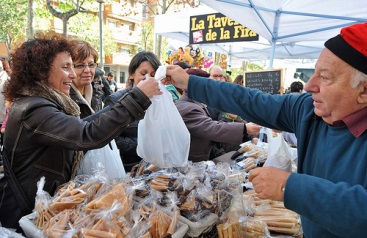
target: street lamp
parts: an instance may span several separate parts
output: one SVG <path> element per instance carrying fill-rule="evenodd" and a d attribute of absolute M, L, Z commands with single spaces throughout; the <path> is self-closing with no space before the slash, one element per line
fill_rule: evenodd
<path fill-rule="evenodd" d="M 106 1 L 102 0 L 96 0 L 99 4 L 99 29 L 100 37 L 99 35 L 100 41 L 100 66 L 102 70 L 104 70 L 103 55 L 103 36 L 102 23 L 103 19 L 102 12 L 102 4 Z"/>

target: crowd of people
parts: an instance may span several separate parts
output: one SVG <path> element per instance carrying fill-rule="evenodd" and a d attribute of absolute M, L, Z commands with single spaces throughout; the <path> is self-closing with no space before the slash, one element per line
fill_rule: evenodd
<path fill-rule="evenodd" d="M 259 135 L 262 126 L 281 131 L 290 136 L 288 140 L 298 148 L 298 173 L 291 173 L 272 167 L 257 168 L 250 171 L 249 178 L 260 198 L 284 201 L 285 207 L 300 214 L 305 237 L 363 237 L 367 232 L 367 207 L 363 205 L 367 197 L 366 151 L 367 135 L 367 24 L 357 24 L 343 28 L 340 34 L 328 40 L 316 64 L 315 73 L 305 85 L 300 82 L 292 82 L 289 93 L 282 95 L 269 95 L 243 86 L 243 75 L 239 75 L 232 81 L 221 67 L 215 65 L 208 72 L 192 68 L 186 63 L 182 62 L 166 67 L 166 78 L 161 80 L 172 94 L 172 98 L 190 133 L 190 143 L 189 160 L 195 162 L 211 160 L 228 152 L 238 150 L 240 144 Z M 88 42 L 80 40 L 67 40 L 61 37 L 39 35 L 25 42 L 13 51 L 10 58 L 12 67 L 4 60 L 0 61 L 0 122 L 3 126 L 1 132 L 4 177 L 0 181 L 0 221 L 2 226 L 22 232 L 18 222 L 20 218 L 33 212 L 38 182 L 43 175 L 47 179 L 43 189 L 52 195 L 60 185 L 74 178 L 87 151 L 102 148 L 115 139 L 124 168 L 128 172 L 143 160 L 136 153 L 139 121 L 144 118 L 145 112 L 151 104 L 151 98 L 162 93 L 154 77 L 161 63 L 154 53 L 142 51 L 133 56 L 128 68 L 128 87 L 119 91 L 112 72 L 107 74 L 97 66 L 98 53 Z"/>
<path fill-rule="evenodd" d="M 51 38 L 37 37 L 24 43 L 11 54 L 12 70 L 10 78 L 5 85 L 3 93 L 6 99 L 12 102 L 11 111 L 8 118 L 7 127 L 13 128 L 4 132 L 3 158 L 5 175 L 0 181 L 0 223 L 5 227 L 20 229 L 18 222 L 21 217 L 32 212 L 34 205 L 37 188 L 36 184 L 43 175 L 46 179 L 44 190 L 53 195 L 58 186 L 68 181 L 74 177 L 82 159 L 84 151 L 100 148 L 106 145 L 115 138 L 132 122 L 143 118 L 146 110 L 151 104 L 150 97 L 162 94 L 158 86 L 158 82 L 151 77 L 138 83 L 127 95 L 121 98 L 107 110 L 100 110 L 89 117 L 81 118 L 81 109 L 76 102 L 71 99 L 70 91 L 79 75 L 78 71 L 90 70 L 95 71 L 95 58 L 81 58 L 78 64 L 72 61 L 74 44 L 64 39 L 55 36 Z M 91 84 L 92 77 L 88 77 Z"/>
<path fill-rule="evenodd" d="M 164 82 L 187 90 L 188 98 L 204 103 L 210 106 L 242 116 L 260 125 L 283 131 L 294 132 L 297 138 L 298 154 L 298 173 L 291 173 L 272 167 L 254 168 L 249 175 L 249 179 L 252 183 L 256 192 L 260 198 L 284 201 L 285 207 L 300 214 L 304 237 L 364 237 L 367 232 L 367 208 L 365 204 L 367 197 L 367 162 L 366 158 L 367 128 L 367 23 L 343 27 L 340 34 L 326 41 L 315 67 L 315 72 L 304 87 L 306 93 L 298 95 L 272 95 L 248 88 L 207 79 L 193 75 L 189 75 L 178 66 L 168 66 L 167 77 Z"/>

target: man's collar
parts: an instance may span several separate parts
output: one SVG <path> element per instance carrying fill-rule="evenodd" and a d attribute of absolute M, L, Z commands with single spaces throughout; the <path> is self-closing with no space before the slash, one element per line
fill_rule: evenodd
<path fill-rule="evenodd" d="M 353 134 L 355 138 L 357 138 L 363 134 L 367 129 L 367 107 L 366 107 L 362 109 L 356 112 L 355 112 L 343 119 L 343 121 L 346 125 L 351 133 Z"/>

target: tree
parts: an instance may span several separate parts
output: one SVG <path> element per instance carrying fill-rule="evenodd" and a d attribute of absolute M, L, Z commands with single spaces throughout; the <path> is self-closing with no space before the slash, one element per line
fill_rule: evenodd
<path fill-rule="evenodd" d="M 33 38 L 34 32 L 33 24 L 34 16 L 33 5 L 34 7 L 34 0 L 28 0 L 28 5 L 27 22 L 27 29 L 26 33 L 27 39 L 29 39 Z"/>
<path fill-rule="evenodd" d="M 48 10 L 49 10 L 52 15 L 62 20 L 63 24 L 63 34 L 66 38 L 67 36 L 67 26 L 68 20 L 72 17 L 76 15 L 80 12 L 84 12 L 86 11 L 82 6 L 85 2 L 89 2 L 92 3 L 92 1 L 90 0 L 81 0 L 83 1 L 78 0 L 74 1 L 75 0 L 68 0 L 57 2 L 56 1 L 56 5 L 53 5 L 53 1 L 51 0 L 46 0 Z"/>
<path fill-rule="evenodd" d="M 245 65 L 245 71 L 254 71 L 263 70 L 263 67 L 257 64 L 245 61 L 244 63 Z"/>
<path fill-rule="evenodd" d="M 8 51 L 10 53 L 13 46 L 19 41 L 24 40 L 25 36 L 24 32 L 26 31 L 27 11 L 27 0 L 7 0 L 5 1 L 1 1 L 0 8 L 0 41 L 4 41 Z"/>
<path fill-rule="evenodd" d="M 71 19 L 70 18 L 69 25 L 69 31 L 79 39 L 89 42 L 95 49 L 99 49 L 99 23 L 97 15 L 91 14 L 82 13 L 77 15 Z M 103 32 L 104 37 L 103 38 L 103 51 L 106 56 L 110 55 L 114 52 L 118 51 L 118 45 L 113 41 L 112 31 L 103 26 L 104 31 Z"/>
<path fill-rule="evenodd" d="M 141 45 L 144 51 L 153 51 L 153 39 L 154 27 L 154 23 L 151 21 L 145 21 L 147 22 L 142 22 L 140 37 L 141 37 Z"/>
<path fill-rule="evenodd" d="M 34 8 L 33 13 L 34 15 L 33 24 L 32 26 L 28 25 L 28 28 L 32 27 L 34 29 L 32 30 L 35 34 L 35 32 L 47 32 L 51 31 L 51 23 L 53 18 L 54 18 L 47 8 L 45 0 L 35 0 Z"/>

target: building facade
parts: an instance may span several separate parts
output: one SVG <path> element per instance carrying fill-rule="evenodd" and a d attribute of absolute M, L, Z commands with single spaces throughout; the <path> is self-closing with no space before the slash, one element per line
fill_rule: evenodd
<path fill-rule="evenodd" d="M 120 85 L 128 82 L 128 66 L 132 58 L 136 53 L 140 42 L 141 24 L 144 19 L 148 17 L 146 9 L 143 4 L 128 0 L 116 0 L 111 3 L 107 3 L 103 4 L 102 12 L 103 32 L 107 29 L 111 30 L 112 32 L 113 41 L 118 45 L 118 51 L 107 56 L 103 55 L 104 63 L 104 70 L 106 74 L 112 71 L 115 76 L 115 81 Z M 52 25 L 55 32 L 62 33 L 63 24 L 60 18 L 54 18 L 52 21 Z M 90 13 L 98 15 L 95 11 Z M 69 32 L 71 36 L 73 33 Z M 97 50 L 99 50 L 98 46 Z"/>
<path fill-rule="evenodd" d="M 141 23 L 144 19 L 145 14 L 143 5 L 139 3 L 135 3 L 131 1 L 118 0 L 110 4 L 104 4 L 103 20 L 105 27 L 109 28 L 113 33 L 113 39 L 118 45 L 119 51 L 112 54 L 112 55 L 104 57 L 104 68 L 105 72 L 113 72 L 115 76 L 115 80 L 119 83 L 128 83 L 128 66 L 132 57 L 135 55 L 137 47 L 139 47 L 141 27 Z"/>

